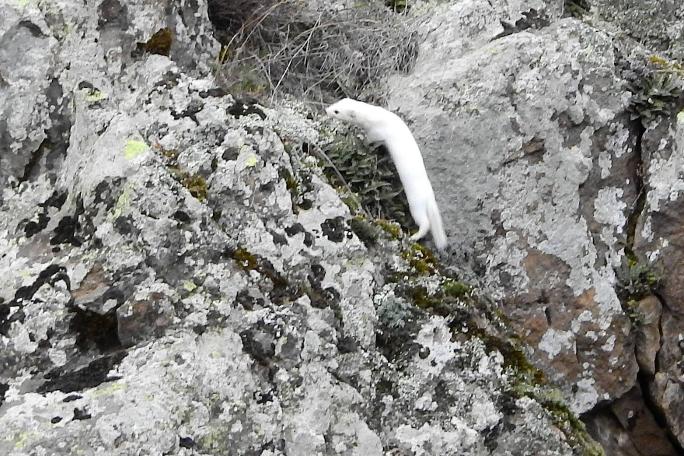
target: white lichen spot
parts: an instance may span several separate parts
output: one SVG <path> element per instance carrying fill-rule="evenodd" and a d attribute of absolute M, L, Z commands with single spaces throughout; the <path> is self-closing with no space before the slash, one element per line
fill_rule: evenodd
<path fill-rule="evenodd" d="M 497 409 L 497 408 L 492 401 L 486 398 L 483 398 L 474 402 L 470 414 L 470 419 L 472 423 L 472 427 L 479 432 L 481 432 L 489 428 L 496 426 L 502 417 L 501 413 Z"/>
<path fill-rule="evenodd" d="M 604 345 L 600 348 L 605 351 L 608 352 L 612 352 L 614 348 L 616 339 L 616 335 L 613 335 L 609 336 Z"/>
<path fill-rule="evenodd" d="M 598 163 L 599 167 L 601 171 L 601 178 L 603 179 L 607 178 L 610 174 L 610 170 L 612 166 L 612 162 L 610 154 L 604 151 L 599 154 Z"/>
<path fill-rule="evenodd" d="M 549 359 L 551 359 L 560 353 L 561 351 L 570 349 L 574 351 L 574 333 L 567 331 L 560 331 L 550 328 L 544 335 L 538 345 L 539 349 L 547 353 Z"/>
<path fill-rule="evenodd" d="M 595 405 L 599 398 L 599 395 L 594 387 L 595 379 L 582 379 L 577 382 L 576 381 L 577 391 L 570 405 L 571 410 L 576 414 L 580 414 L 590 409 Z"/>
<path fill-rule="evenodd" d="M 617 233 L 622 233 L 622 228 L 626 222 L 625 211 L 626 207 L 626 203 L 620 199 L 624 193 L 621 188 L 612 187 L 600 189 L 594 202 L 594 218 L 600 223 L 606 224 L 616 228 Z"/>
<path fill-rule="evenodd" d="M 417 399 L 413 407 L 417 410 L 428 412 L 436 410 L 438 406 L 438 404 L 432 400 L 432 396 L 428 391 L 424 395 Z"/>

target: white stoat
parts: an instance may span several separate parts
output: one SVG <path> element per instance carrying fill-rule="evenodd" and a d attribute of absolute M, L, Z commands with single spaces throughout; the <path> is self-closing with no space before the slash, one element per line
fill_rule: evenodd
<path fill-rule="evenodd" d="M 414 241 L 423 237 L 430 230 L 437 248 L 443 250 L 447 245 L 447 240 L 432 186 L 429 180 L 419 148 L 407 125 L 395 114 L 383 108 L 351 99 L 345 98 L 329 106 L 326 111 L 329 116 L 348 122 L 364 130 L 368 144 L 384 144 L 388 150 L 396 167 L 408 201 L 411 214 L 419 229 L 410 239 Z"/>

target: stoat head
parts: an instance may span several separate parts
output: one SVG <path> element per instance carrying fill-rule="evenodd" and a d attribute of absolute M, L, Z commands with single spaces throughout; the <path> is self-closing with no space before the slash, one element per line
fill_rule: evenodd
<path fill-rule="evenodd" d="M 337 119 L 357 125 L 361 125 L 365 123 L 364 118 L 364 107 L 366 104 L 349 98 L 345 98 L 326 108 L 326 113 L 330 116 Z"/>

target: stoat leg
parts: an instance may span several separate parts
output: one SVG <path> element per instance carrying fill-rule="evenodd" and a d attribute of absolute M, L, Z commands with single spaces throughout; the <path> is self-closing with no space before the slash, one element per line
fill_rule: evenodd
<path fill-rule="evenodd" d="M 420 239 L 426 235 L 430 229 L 430 225 L 429 220 L 426 213 L 424 213 L 419 217 L 414 218 L 415 222 L 418 224 L 419 228 L 417 232 L 410 237 L 410 241 L 416 241 Z"/>

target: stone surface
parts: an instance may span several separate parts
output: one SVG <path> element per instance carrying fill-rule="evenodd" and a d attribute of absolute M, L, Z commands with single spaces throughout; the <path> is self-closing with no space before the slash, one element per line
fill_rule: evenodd
<path fill-rule="evenodd" d="M 660 322 L 661 344 L 656 361 L 658 368 L 649 388 L 656 404 L 661 410 L 680 445 L 684 446 L 684 366 L 681 361 L 684 357 L 684 284 L 681 273 L 684 269 L 684 254 L 682 238 L 684 231 L 684 175 L 682 171 L 684 164 L 684 116 L 681 112 L 664 119 L 648 124 L 644 136 L 643 144 L 645 173 L 645 181 L 648 189 L 644 211 L 636 231 L 635 250 L 644 260 L 653 264 L 653 272 L 662 278 L 659 293 L 662 299 L 663 308 Z"/>
<path fill-rule="evenodd" d="M 589 15 L 612 24 L 615 28 L 654 51 L 671 57 L 680 59 L 684 58 L 684 11 L 677 0 L 590 0 L 589 4 L 591 5 Z"/>
<path fill-rule="evenodd" d="M 675 456 L 680 454 L 670 441 L 665 431 L 656 420 L 651 412 L 644 404 L 641 389 L 638 385 L 629 392 L 609 406 L 598 410 L 590 422 L 590 431 L 602 445 L 607 455 L 620 456 Z"/>
<path fill-rule="evenodd" d="M 0 216 L 0 455 L 134 454 L 343 455 L 413 454 L 503 455 L 531 450 L 550 455 L 569 455 L 593 448 L 591 441 L 551 393 L 525 379 L 525 359 L 506 342 L 505 329 L 486 302 L 465 294 L 447 299 L 442 290 L 446 282 L 426 252 L 369 224 L 371 251 L 351 228 L 350 211 L 323 176 L 312 150 L 323 127 L 296 105 L 268 108 L 235 99 L 214 84 L 209 68 L 220 48 L 211 38 L 205 2 L 147 3 L 109 0 L 96 4 L 61 0 L 50 4 L 23 2 L 0 5 L 0 31 L 3 62 L 18 61 L 26 76 L 3 69 L 2 101 L 14 108 L 0 130 L 11 153 L 4 155 Z M 437 311 L 449 301 L 450 312 Z"/>
<path fill-rule="evenodd" d="M 565 19 L 534 33 L 524 31 L 493 40 L 501 31 L 487 2 L 458 2 L 436 18 L 444 26 L 427 38 L 412 75 L 391 79 L 389 105 L 407 116 L 423 149 L 429 171 L 440 190 L 438 198 L 458 258 L 472 258 L 473 269 L 483 273 L 487 289 L 504 301 L 504 312 L 533 348 L 533 359 L 556 381 L 564 384 L 575 411 L 586 412 L 601 400 L 619 397 L 633 386 L 637 370 L 629 323 L 616 296 L 614 268 L 620 264 L 629 204 L 637 197 L 633 167 L 635 135 L 625 110 L 629 96 L 617 74 L 610 37 L 575 20 Z M 457 35 L 471 47 L 441 49 L 441 38 Z M 445 64 L 443 53 L 452 56 Z"/>
<path fill-rule="evenodd" d="M 655 374 L 656 370 L 656 357 L 661 346 L 660 322 L 661 320 L 662 306 L 658 298 L 654 296 L 649 296 L 639 301 L 636 307 L 638 314 L 636 348 L 636 356 L 641 372 L 651 376 Z"/>
<path fill-rule="evenodd" d="M 546 5 L 468 0 L 442 5 L 421 30 L 425 38 L 411 74 L 391 76 L 386 84 L 388 105 L 407 120 L 423 151 L 452 245 L 452 260 L 468 268 L 489 293 L 501 299 L 502 309 L 515 329 L 531 346 L 530 357 L 550 378 L 564 386 L 565 396 L 596 430 L 629 440 L 638 448 L 649 443 L 646 438 L 590 410 L 599 404 L 618 400 L 635 386 L 638 370 L 646 383 L 644 404 L 676 437 L 675 448 L 682 450 L 682 318 L 682 220 L 682 99 L 675 96 L 656 118 L 636 111 L 631 97 L 639 98 L 649 71 L 669 72 L 673 87 L 683 87 L 681 68 L 683 19 L 677 2 L 592 1 L 589 15 L 573 7 L 583 2 L 567 2 L 561 13 Z M 624 278 L 617 273 L 632 261 L 661 280 L 657 300 L 638 301 L 645 295 L 617 297 Z M 631 314 L 629 300 L 638 303 L 637 314 Z"/>
<path fill-rule="evenodd" d="M 620 10 L 630 2 L 597 1 L 583 18 L 569 18 L 558 2 L 465 0 L 421 3 L 412 14 L 426 14 L 414 71 L 388 77 L 388 104 L 407 120 L 423 150 L 451 240 L 451 256 L 433 264 L 427 253 L 369 223 L 356 220 L 323 175 L 315 151 L 327 126 L 294 101 L 265 107 L 227 93 L 211 77 L 220 47 L 212 38 L 206 2 L 147 3 L 107 0 L 97 4 L 62 0 L 55 2 L 4 2 L 0 7 L 0 425 L 0 454 L 369 454 L 419 455 L 600 454 L 570 411 L 579 414 L 609 455 L 676 454 L 684 445 L 682 227 L 684 176 L 684 115 L 678 101 L 654 118 L 634 117 L 628 84 L 652 53 L 678 57 L 682 19 L 669 3 Z M 634 262 L 654 272 L 661 281 L 621 301 L 624 278 L 614 271 Z M 445 292 L 456 271 L 479 284 L 481 291 L 450 296 Z M 545 375 L 530 366 L 508 330 L 524 340 L 528 357 Z"/>

